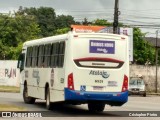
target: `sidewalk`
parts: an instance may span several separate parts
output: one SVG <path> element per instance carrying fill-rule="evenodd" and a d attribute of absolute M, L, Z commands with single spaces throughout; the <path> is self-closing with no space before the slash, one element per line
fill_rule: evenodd
<path fill-rule="evenodd" d="M 0 86 L 0 92 L 8 92 L 19 93 L 20 92 L 20 88 L 19 87 L 7 86 Z"/>

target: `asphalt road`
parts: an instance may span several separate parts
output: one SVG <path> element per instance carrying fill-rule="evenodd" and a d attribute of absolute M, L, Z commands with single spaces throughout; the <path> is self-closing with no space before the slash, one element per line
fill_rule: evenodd
<path fill-rule="evenodd" d="M 26 104 L 23 102 L 22 95 L 19 93 L 6 93 L 0 92 L 0 104 L 7 104 L 20 106 L 25 107 L 27 111 L 44 111 L 45 116 L 50 115 L 48 116 L 57 117 L 60 119 L 60 117 L 87 117 L 87 120 L 89 120 L 91 116 L 92 117 L 95 119 L 101 117 L 99 118 L 106 117 L 113 117 L 121 119 L 124 114 L 129 113 L 126 111 L 152 111 L 150 112 L 156 111 L 160 111 L 160 96 L 149 96 L 145 97 L 137 96 L 131 96 L 129 97 L 129 101 L 124 105 L 120 107 L 113 107 L 106 105 L 105 109 L 103 113 L 90 113 L 88 110 L 87 105 L 75 105 L 77 106 L 70 105 L 54 104 L 55 107 L 50 111 L 46 110 L 45 105 L 45 101 L 39 100 L 37 100 L 35 104 Z M 131 117 L 134 118 L 136 117 Z M 49 119 L 48 117 L 47 119 Z"/>

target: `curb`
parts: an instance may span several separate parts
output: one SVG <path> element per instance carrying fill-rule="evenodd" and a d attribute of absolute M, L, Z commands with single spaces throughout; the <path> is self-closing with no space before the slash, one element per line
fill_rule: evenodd
<path fill-rule="evenodd" d="M 0 89 L 0 92 L 4 92 L 11 93 L 20 93 L 20 91 L 16 91 L 11 89 Z"/>

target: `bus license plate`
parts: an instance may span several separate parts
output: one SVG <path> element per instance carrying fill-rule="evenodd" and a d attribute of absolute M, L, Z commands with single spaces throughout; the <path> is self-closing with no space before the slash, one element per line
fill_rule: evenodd
<path fill-rule="evenodd" d="M 102 86 L 93 86 L 93 90 L 97 90 L 101 91 L 105 88 Z"/>

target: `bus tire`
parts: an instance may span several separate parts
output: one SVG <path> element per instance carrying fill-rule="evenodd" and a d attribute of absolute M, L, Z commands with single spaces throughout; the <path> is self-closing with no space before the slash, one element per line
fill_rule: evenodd
<path fill-rule="evenodd" d="M 90 103 L 88 103 L 88 107 L 89 111 L 94 112 L 103 112 L 104 108 L 105 108 L 105 104 L 104 103 L 92 102 Z"/>
<path fill-rule="evenodd" d="M 49 110 L 53 109 L 52 108 L 52 103 L 50 101 L 50 92 L 49 87 L 47 87 L 46 92 L 46 108 Z"/>
<path fill-rule="evenodd" d="M 32 97 L 28 96 L 28 90 L 27 85 L 24 85 L 23 94 L 23 99 L 25 103 L 30 104 L 34 104 L 36 99 Z"/>
<path fill-rule="evenodd" d="M 146 97 L 146 93 L 145 94 L 144 92 L 143 97 Z"/>

